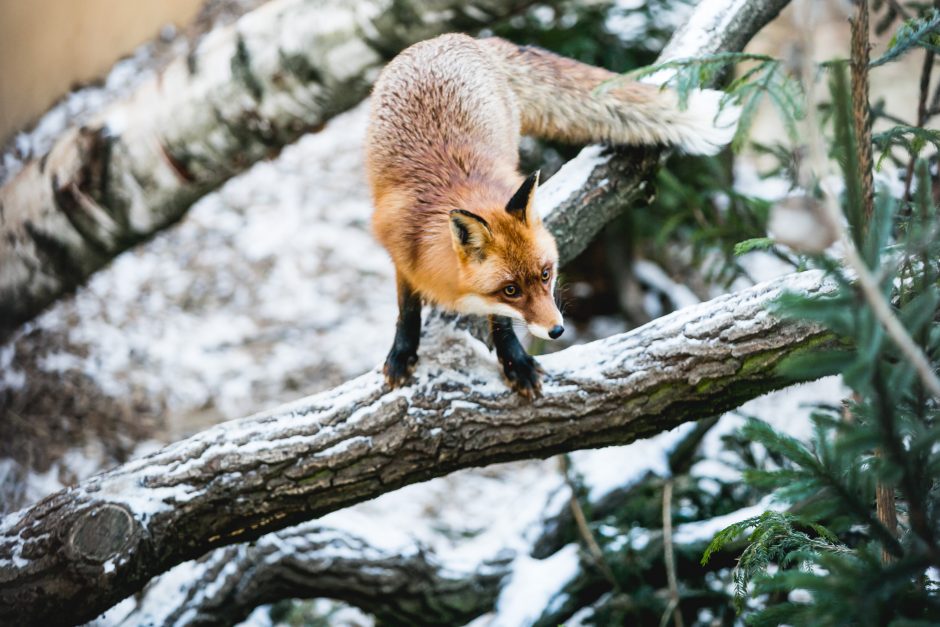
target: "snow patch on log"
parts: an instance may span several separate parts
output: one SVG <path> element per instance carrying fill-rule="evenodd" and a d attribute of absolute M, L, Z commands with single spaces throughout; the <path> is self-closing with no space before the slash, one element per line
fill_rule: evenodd
<path fill-rule="evenodd" d="M 604 145 L 595 144 L 586 147 L 573 159 L 564 164 L 556 174 L 537 189 L 535 202 L 540 216 L 545 219 L 573 194 L 584 186 L 597 166 L 603 164 L 609 159 L 609 155 L 605 153 Z"/>
<path fill-rule="evenodd" d="M 673 36 L 657 61 L 659 63 L 702 56 L 718 52 L 716 44 L 720 35 L 729 31 L 731 24 L 741 19 L 741 14 L 749 4 L 753 4 L 752 0 L 705 0 L 698 3 L 686 21 Z"/>
<path fill-rule="evenodd" d="M 498 625 L 531 625 L 556 597 L 558 592 L 577 574 L 579 563 L 578 548 L 576 544 L 570 544 L 550 557 L 542 560 L 521 556 L 514 560 L 511 578 L 502 590 L 497 605 Z"/>

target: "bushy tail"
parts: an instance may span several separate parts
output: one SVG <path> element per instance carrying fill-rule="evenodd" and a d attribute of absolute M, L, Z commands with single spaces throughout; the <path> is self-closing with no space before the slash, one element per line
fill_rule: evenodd
<path fill-rule="evenodd" d="M 622 81 L 601 85 L 619 76 L 614 73 L 533 47 L 516 45 L 500 38 L 486 38 L 479 42 L 504 73 L 519 101 L 523 133 L 574 143 L 608 142 L 614 144 L 660 144 L 674 146 L 689 154 L 715 154 L 733 138 L 740 111 L 736 106 L 719 107 L 722 93 L 714 90 L 698 90 L 691 93 L 686 110 L 680 110 L 676 91 L 631 81 Z"/>

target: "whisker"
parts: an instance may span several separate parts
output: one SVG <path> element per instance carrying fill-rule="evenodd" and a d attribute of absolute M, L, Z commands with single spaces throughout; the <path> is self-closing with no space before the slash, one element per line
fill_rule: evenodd
<path fill-rule="evenodd" d="M 554 295 L 553 296 L 554 301 L 562 316 L 564 316 L 566 310 L 571 301 L 569 297 L 569 292 L 568 285 L 560 282 L 556 283 Z"/>
<path fill-rule="evenodd" d="M 527 326 L 525 322 L 513 319 L 512 324 L 513 328 L 517 330 L 527 330 Z"/>

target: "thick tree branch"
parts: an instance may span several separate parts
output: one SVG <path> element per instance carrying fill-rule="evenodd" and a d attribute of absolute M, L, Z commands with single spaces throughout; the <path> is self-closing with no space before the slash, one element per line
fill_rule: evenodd
<path fill-rule="evenodd" d="M 68 293 L 118 254 L 180 219 L 196 200 L 261 159 L 267 158 L 305 133 L 320 130 L 329 119 L 364 99 L 381 65 L 409 44 L 447 31 L 477 28 L 531 4 L 533 0 L 374 0 L 350 2 L 339 0 L 273 0 L 231 25 L 209 34 L 191 55 L 177 60 L 128 98 L 111 105 L 85 127 L 69 129 L 43 158 L 31 162 L 0 190 L 0 341 L 62 294 Z"/>
<path fill-rule="evenodd" d="M 246 541 L 411 484 L 463 468 L 629 442 L 689 421 L 730 410 L 745 400 L 788 383 L 774 372 L 783 357 L 825 347 L 830 337 L 816 325 L 777 319 L 766 310 L 784 288 L 809 293 L 827 289 L 820 273 L 811 272 L 791 276 L 675 313 L 631 332 L 543 357 L 544 397 L 532 405 L 524 402 L 500 381 L 495 359 L 482 344 L 438 318 L 431 320 L 414 385 L 390 392 L 376 370 L 337 388 L 253 418 L 226 423 L 49 497 L 31 508 L 6 517 L 0 526 L 0 620 L 48 624 L 69 616 L 76 620 L 91 618 L 170 567 L 219 546 Z"/>
<path fill-rule="evenodd" d="M 0 620 L 29 624 L 88 620 L 142 586 L 153 576 L 217 547 L 250 540 L 401 487 L 468 467 L 555 454 L 576 449 L 626 443 L 688 421 L 720 413 L 786 383 L 774 369 L 783 357 L 825 347 L 832 341 L 820 327 L 774 318 L 766 309 L 784 288 L 812 293 L 828 289 L 819 273 L 804 273 L 683 310 L 631 332 L 541 358 L 545 371 L 544 398 L 529 406 L 504 386 L 494 359 L 482 344 L 437 318 L 428 324 L 414 384 L 391 392 L 375 371 L 332 390 L 246 420 L 223 424 L 57 494 L 0 521 Z M 652 152 L 634 162 L 590 148 L 540 189 L 539 202 L 560 245 L 563 262 L 575 256 L 605 222 L 644 192 L 639 185 L 658 160 Z M 743 45 L 786 1 L 707 0 L 698 6 L 689 27 L 681 31 L 684 57 L 716 51 L 727 45 Z M 174 189 L 193 193 L 196 188 L 177 184 Z"/>
<path fill-rule="evenodd" d="M 232 625 L 244 620 L 256 607 L 287 598 L 329 598 L 344 601 L 376 616 L 383 625 L 461 625 L 492 609 L 511 560 L 511 554 L 501 554 L 497 560 L 483 563 L 476 571 L 468 572 L 443 566 L 434 555 L 412 541 L 390 547 L 370 545 L 366 540 L 344 531 L 308 523 L 262 537 L 257 543 L 231 546 L 214 551 L 200 560 L 179 566 L 147 589 L 139 606 L 119 622 L 126 625 L 156 624 L 165 625 Z M 176 600 L 168 605 L 167 596 Z"/>

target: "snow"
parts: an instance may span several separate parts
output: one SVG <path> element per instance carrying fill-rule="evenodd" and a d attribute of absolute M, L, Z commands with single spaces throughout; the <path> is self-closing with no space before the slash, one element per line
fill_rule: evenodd
<path fill-rule="evenodd" d="M 175 419 L 165 427 L 173 440 L 192 431 L 185 416 L 198 416 L 203 423 L 239 417 L 268 408 L 286 397 L 319 391 L 367 371 L 382 360 L 393 335 L 397 311 L 392 265 L 369 231 L 371 208 L 364 179 L 361 154 L 368 104 L 364 104 L 337 118 L 323 131 L 287 148 L 275 162 L 261 163 L 193 206 L 184 222 L 116 260 L 70 300 L 62 301 L 36 320 L 39 330 L 68 329 L 69 345 L 37 364 L 45 371 L 74 369 L 88 374 L 108 394 L 120 399 L 143 395 Z M 23 375 L 5 366 L 0 377 L 0 389 L 24 384 Z M 16 339 L 0 349 L 0 365 L 10 364 L 17 347 Z"/>
<path fill-rule="evenodd" d="M 530 536 L 538 532 L 546 504 L 552 494 L 562 489 L 563 481 L 554 463 L 547 460 L 508 464 L 487 469 L 462 471 L 421 484 L 409 486 L 357 506 L 329 514 L 320 520 L 325 525 L 347 530 L 380 547 L 388 547 L 388 542 L 402 545 L 405 541 L 401 534 L 434 550 L 438 557 L 451 568 L 474 571 L 484 561 L 504 551 L 523 553 L 528 551 Z"/>
<path fill-rule="evenodd" d="M 735 161 L 734 168 L 734 188 L 737 193 L 754 198 L 759 198 L 769 201 L 778 201 L 790 194 L 792 186 L 786 178 L 779 176 L 762 176 L 753 162 L 740 159 Z"/>
<path fill-rule="evenodd" d="M 525 556 L 518 557 L 513 564 L 512 576 L 501 592 L 497 605 L 497 615 L 489 622 L 480 623 L 479 627 L 485 624 L 491 627 L 510 627 L 531 625 L 540 615 L 562 588 L 566 584 L 578 573 L 579 560 L 577 544 L 569 544 L 548 558 L 541 560 Z"/>
<path fill-rule="evenodd" d="M 176 566 L 154 580 L 148 587 L 146 600 L 147 616 L 151 624 L 166 624 L 170 613 L 175 610 L 178 605 L 180 591 L 186 589 L 188 583 L 200 577 L 206 565 L 193 561 L 189 561 Z M 110 611 L 98 617 L 94 623 L 100 627 L 123 624 L 136 608 L 132 606 L 125 614 L 114 612 L 114 608 Z"/>
<path fill-rule="evenodd" d="M 7 502 L 0 502 L 0 515 L 22 505 L 34 503 L 46 496 L 87 478 L 100 471 L 108 458 L 102 442 L 88 442 L 83 447 L 66 450 L 59 459 L 52 463 L 49 468 L 41 472 L 22 467 L 18 462 L 10 458 L 0 458 L 0 494 L 13 497 Z"/>
<path fill-rule="evenodd" d="M 765 498 L 756 505 L 738 510 L 731 513 L 706 520 L 682 524 L 676 527 L 673 532 L 673 541 L 678 544 L 685 544 L 710 542 L 717 533 L 731 525 L 758 515 L 768 510 L 775 509 L 775 503 L 769 498 Z"/>
<path fill-rule="evenodd" d="M 675 60 L 698 56 L 715 52 L 711 45 L 718 40 L 713 38 L 715 33 L 722 32 L 726 29 L 736 15 L 740 13 L 750 0 L 702 0 L 695 7 L 680 30 L 673 38 L 660 57 L 659 62 Z"/>
<path fill-rule="evenodd" d="M 96 498 L 125 505 L 144 525 L 154 515 L 172 508 L 191 499 L 196 493 L 192 487 L 185 484 L 169 487 L 148 487 L 143 490 L 138 476 L 121 474 L 121 475 L 107 475 L 97 484 L 99 491 L 94 493 Z"/>
<path fill-rule="evenodd" d="M 16 347 L 12 344 L 8 344 L 4 346 L 0 346 L 0 390 L 16 390 L 22 388 L 26 382 L 26 374 L 23 372 L 14 368 L 12 362 L 16 353 Z"/>
<path fill-rule="evenodd" d="M 659 2 L 649 3 L 645 0 L 616 0 L 605 18 L 605 29 L 619 38 L 633 46 L 642 46 L 648 50 L 660 51 L 665 43 L 663 39 L 654 35 L 655 31 L 671 32 L 683 24 L 692 10 L 694 4 L 688 0 L 664 4 Z"/>
<path fill-rule="evenodd" d="M 570 454 L 573 469 L 580 474 L 589 490 L 589 500 L 594 503 L 615 489 L 626 488 L 643 480 L 649 474 L 665 477 L 669 475 L 668 457 L 674 448 L 695 427 L 690 422 L 648 439 L 640 440 L 626 446 L 574 452 Z"/>
<path fill-rule="evenodd" d="M 152 78 L 161 65 L 160 59 L 185 54 L 188 40 L 175 31 L 165 30 L 160 39 L 141 45 L 128 57 L 117 62 L 102 83 L 85 86 L 68 94 L 43 115 L 32 127 L 17 134 L 4 146 L 0 147 L 2 154 L 0 161 L 0 185 L 12 178 L 29 160 L 40 157 L 49 151 L 54 142 L 67 127 L 80 125 L 88 121 L 107 104 L 128 93 L 146 80 Z"/>
<path fill-rule="evenodd" d="M 680 309 L 698 304 L 701 300 L 686 286 L 675 282 L 656 264 L 644 259 L 633 260 L 632 269 L 637 279 L 643 283 L 667 296 L 673 304 L 675 309 Z"/>
<path fill-rule="evenodd" d="M 550 213 L 584 185 L 596 167 L 606 162 L 608 158 L 605 154 L 605 149 L 602 145 L 596 144 L 585 147 L 574 159 L 565 164 L 556 174 L 537 189 L 535 201 L 539 213 L 544 220 Z"/>

